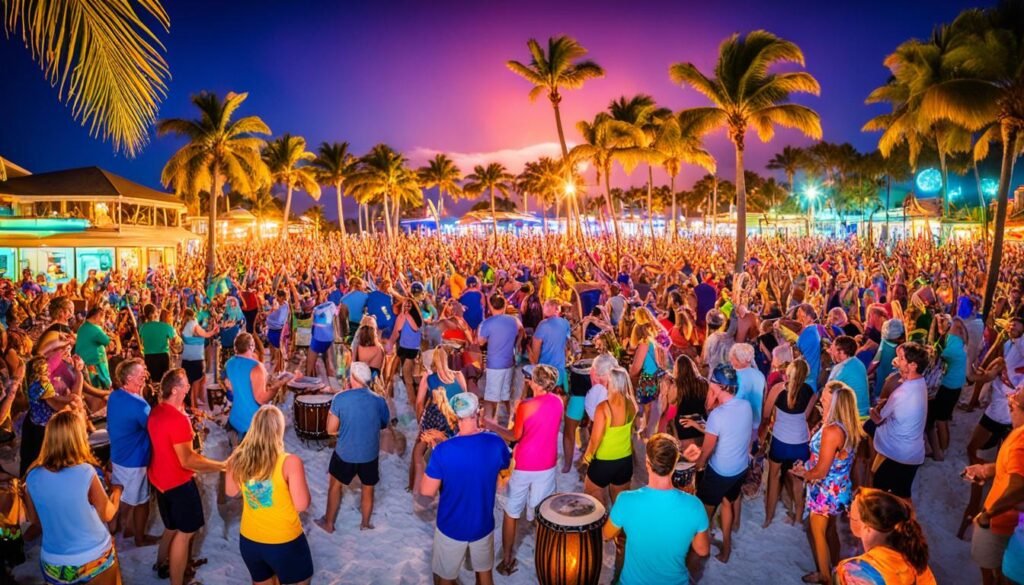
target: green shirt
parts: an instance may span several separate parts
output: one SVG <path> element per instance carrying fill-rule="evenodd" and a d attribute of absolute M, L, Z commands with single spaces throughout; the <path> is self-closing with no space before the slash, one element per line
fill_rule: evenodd
<path fill-rule="evenodd" d="M 110 339 L 100 326 L 86 320 L 79 328 L 74 350 L 76 354 L 80 356 L 86 365 L 94 365 L 105 364 L 107 361 L 106 348 L 110 343 Z"/>
<path fill-rule="evenodd" d="M 169 353 L 169 341 L 177 337 L 177 333 L 171 325 L 161 321 L 150 321 L 139 326 L 139 333 L 141 341 L 143 345 L 143 354 L 148 355 Z"/>

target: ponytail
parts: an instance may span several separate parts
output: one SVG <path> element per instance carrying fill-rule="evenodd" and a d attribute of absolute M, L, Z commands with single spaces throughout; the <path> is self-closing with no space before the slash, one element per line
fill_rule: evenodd
<path fill-rule="evenodd" d="M 912 505 L 906 500 L 887 492 L 871 488 L 860 488 L 855 496 L 854 505 L 858 506 L 861 522 L 875 530 L 884 534 L 886 546 L 900 553 L 919 575 L 928 568 L 929 557 L 928 545 L 920 524 L 916 520 Z"/>
<path fill-rule="evenodd" d="M 911 516 L 906 520 L 897 523 L 892 531 L 888 536 L 888 541 L 893 549 L 901 553 L 919 574 L 928 568 L 929 550 L 921 525 Z"/>

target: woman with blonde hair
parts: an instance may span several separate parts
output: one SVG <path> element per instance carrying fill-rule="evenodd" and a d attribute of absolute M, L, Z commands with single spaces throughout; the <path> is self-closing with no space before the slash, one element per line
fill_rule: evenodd
<path fill-rule="evenodd" d="M 632 398 L 632 385 L 626 369 L 616 367 L 611 370 L 607 386 L 608 394 L 606 400 L 600 403 L 596 409 L 589 443 L 580 463 L 587 466 L 584 488 L 586 493 L 604 502 L 614 502 L 619 493 L 628 488 L 633 475 L 632 438 L 638 408 Z M 609 498 L 604 497 L 607 489 Z"/>
<path fill-rule="evenodd" d="M 797 523 L 803 510 L 803 491 L 798 479 L 787 473 L 797 461 L 805 461 L 810 457 L 808 417 L 816 404 L 814 391 L 807 382 L 810 366 L 800 357 L 786 367 L 785 380 L 775 384 L 770 390 L 762 408 L 759 443 L 764 444 L 770 428 L 772 435 L 768 453 L 769 464 L 767 489 L 765 499 L 765 519 L 763 527 L 768 527 L 773 519 L 783 484 L 788 493 L 793 506 L 789 515 L 791 523 Z"/>
<path fill-rule="evenodd" d="M 636 401 L 642 410 L 644 436 L 649 436 L 655 430 L 651 424 L 652 416 L 652 406 L 659 396 L 659 382 L 661 375 L 665 373 L 666 354 L 656 341 L 657 325 L 650 323 L 644 323 L 634 327 L 635 337 L 639 342 L 629 370 L 630 377 L 636 381 L 635 394 Z"/>
<path fill-rule="evenodd" d="M 308 585 L 313 575 L 312 557 L 299 516 L 309 505 L 310 497 L 302 460 L 284 450 L 285 419 L 278 407 L 267 404 L 258 409 L 244 438 L 229 460 L 225 476 L 225 493 L 231 497 L 241 494 L 244 502 L 240 528 L 240 552 L 255 585 L 288 584 Z"/>
<path fill-rule="evenodd" d="M 26 480 L 27 496 L 25 502 L 29 521 L 42 527 L 40 564 L 44 581 L 47 585 L 90 583 L 101 585 L 120 585 L 121 576 L 114 544 L 106 524 L 116 516 L 122 491 L 122 486 L 113 485 L 109 497 L 97 473 L 98 463 L 89 449 L 85 419 L 81 412 L 65 409 L 53 415 L 47 423 L 41 452 L 28 472 Z"/>
<path fill-rule="evenodd" d="M 420 431 L 414 446 L 410 462 L 408 490 L 413 491 L 417 479 L 421 476 L 425 463 L 425 455 L 428 444 L 434 445 L 438 442 L 454 435 L 457 428 L 457 418 L 451 408 L 449 402 L 452 397 L 467 390 L 466 381 L 462 373 L 450 370 L 448 363 L 449 353 L 444 347 L 438 346 L 432 350 L 430 374 L 421 378 L 415 403 L 416 414 L 420 424 Z"/>
<path fill-rule="evenodd" d="M 836 526 L 836 517 L 849 509 L 852 499 L 851 471 L 858 444 L 864 437 L 860 424 L 855 391 L 843 382 L 832 381 L 827 383 L 820 396 L 823 413 L 823 422 L 810 441 L 811 454 L 806 464 L 796 463 L 790 473 L 801 478 L 807 483 L 806 494 L 806 510 L 809 515 L 809 530 L 817 571 L 803 576 L 803 581 L 809 583 L 831 583 L 832 564 L 838 560 L 839 542 Z"/>

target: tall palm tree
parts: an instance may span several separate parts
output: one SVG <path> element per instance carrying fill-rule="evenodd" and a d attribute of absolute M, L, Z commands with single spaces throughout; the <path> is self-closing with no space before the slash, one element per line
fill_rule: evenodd
<path fill-rule="evenodd" d="M 462 189 L 459 184 L 462 179 L 461 171 L 451 158 L 440 152 L 424 166 L 417 170 L 421 186 L 425 189 L 437 187 L 438 191 L 437 217 L 438 225 L 438 233 L 440 233 L 440 220 L 444 213 L 444 198 L 446 193 L 455 198 L 461 197 Z"/>
<path fill-rule="evenodd" d="M 546 92 L 553 109 L 563 161 L 568 166 L 569 153 L 564 134 L 560 113 L 561 89 L 580 89 L 587 80 L 604 77 L 604 70 L 596 63 L 590 60 L 581 60 L 588 52 L 574 39 L 567 36 L 549 37 L 546 52 L 537 40 L 531 38 L 527 44 L 531 57 L 529 65 L 511 59 L 507 63 L 508 68 L 528 81 L 534 86 L 529 93 L 531 101 Z M 571 172 L 567 166 L 566 173 Z"/>
<path fill-rule="evenodd" d="M 308 220 L 313 227 L 315 237 L 319 238 L 322 229 L 326 227 L 327 222 L 323 207 L 324 206 L 318 204 L 310 207 L 302 216 L 304 219 Z"/>
<path fill-rule="evenodd" d="M 316 169 L 308 163 L 316 160 L 316 155 L 306 150 L 307 143 L 303 137 L 286 134 L 272 141 L 264 147 L 262 155 L 269 169 L 274 183 L 285 186 L 286 192 L 285 206 L 280 237 L 286 240 L 288 236 L 288 226 L 293 193 L 296 188 L 307 193 L 318 202 L 320 195 L 320 187 L 317 181 Z"/>
<path fill-rule="evenodd" d="M 725 127 L 735 149 L 736 161 L 737 221 L 737 252 L 735 270 L 741 272 L 745 263 L 746 243 L 746 194 L 744 185 L 743 162 L 746 132 L 752 127 L 764 143 L 774 136 L 776 125 L 795 129 L 813 138 L 820 139 L 822 134 L 819 114 L 805 106 L 789 103 L 789 96 L 794 93 L 820 94 L 819 82 L 807 71 L 770 72 L 772 66 L 782 63 L 795 63 L 804 67 L 804 55 L 797 45 L 760 29 L 742 37 L 737 34 L 726 39 L 719 48 L 719 55 L 713 79 L 706 76 L 693 64 L 682 62 L 670 66 L 669 73 L 673 82 L 690 86 L 711 100 L 712 106 L 685 110 L 679 115 L 682 122 L 695 124 L 698 129 Z"/>
<path fill-rule="evenodd" d="M 270 130 L 260 117 L 248 116 L 233 120 L 234 115 L 249 94 L 228 93 L 223 100 L 214 93 L 203 92 L 190 98 L 201 114 L 198 119 L 162 119 L 157 124 L 157 135 L 177 134 L 189 140 L 173 155 L 162 170 L 161 181 L 165 187 L 173 187 L 178 194 L 206 192 L 211 194 L 206 258 L 207 278 L 213 278 L 215 268 L 217 199 L 222 195 L 224 184 L 229 183 L 234 190 L 249 194 L 270 182 L 269 171 L 260 154 L 265 141 L 255 136 L 270 134 Z"/>
<path fill-rule="evenodd" d="M 312 162 L 317 181 L 322 184 L 334 186 L 336 192 L 339 227 L 342 233 L 346 232 L 343 205 L 343 191 L 345 182 L 354 171 L 357 159 L 349 151 L 349 142 L 332 143 L 324 142 L 319 146 L 316 158 Z"/>
<path fill-rule="evenodd" d="M 491 163 L 485 166 L 480 164 L 474 167 L 474 172 L 465 178 L 467 182 L 464 186 L 465 192 L 472 196 L 477 196 L 488 190 L 490 196 L 493 227 L 496 241 L 498 229 L 496 216 L 495 191 L 500 192 L 504 197 L 508 198 L 515 177 L 509 173 L 502 163 Z"/>
<path fill-rule="evenodd" d="M 392 237 L 394 230 L 392 222 L 391 204 L 397 205 L 402 200 L 422 197 L 416 173 L 407 167 L 408 160 L 402 155 L 385 144 L 378 144 L 373 147 L 370 152 L 362 157 L 356 170 L 349 179 L 349 185 L 355 198 L 364 204 L 379 201 L 383 208 L 386 234 Z"/>
<path fill-rule="evenodd" d="M 607 109 L 613 119 L 632 125 L 639 131 L 635 135 L 633 144 L 618 151 L 616 158 L 628 173 L 638 164 L 642 162 L 648 165 L 647 197 L 648 221 L 652 239 L 654 235 L 652 202 L 653 178 L 652 165 L 662 163 L 663 155 L 653 147 L 656 138 L 657 128 L 664 119 L 671 117 L 672 113 L 669 109 L 658 107 L 651 96 L 644 94 L 638 94 L 628 99 L 624 96 L 612 101 Z"/>
<path fill-rule="evenodd" d="M 89 128 L 90 135 L 112 140 L 114 149 L 134 158 L 149 141 L 149 127 L 155 120 L 159 104 L 166 95 L 169 68 L 163 57 L 164 47 L 155 33 L 142 19 L 147 15 L 166 31 L 170 28 L 169 18 L 159 0 L 123 0 L 116 2 L 101 0 L 4 0 L 0 5 L 6 35 L 20 37 L 42 69 L 47 81 L 58 88 L 58 99 L 70 107 L 72 117 Z"/>
<path fill-rule="evenodd" d="M 678 219 L 677 196 L 675 188 L 675 180 L 681 170 L 682 164 L 691 164 L 699 166 L 712 173 L 716 172 L 716 161 L 704 147 L 700 136 L 695 133 L 696 128 L 692 125 L 684 128 L 677 117 L 671 116 L 661 121 L 658 125 L 653 148 L 660 153 L 662 160 L 661 164 L 670 180 L 672 219 L 671 228 L 674 240 L 678 234 L 677 217 Z"/>
<path fill-rule="evenodd" d="M 983 130 L 990 136 L 998 135 L 1003 148 L 997 202 L 995 227 L 982 313 L 988 318 L 1000 276 L 1008 198 L 1014 163 L 1024 150 L 1024 38 L 1024 0 L 1004 0 L 995 7 L 983 11 L 969 10 L 961 13 L 951 25 L 952 47 L 943 57 L 943 69 L 956 72 L 955 78 L 944 80 L 929 87 L 922 99 L 921 114 L 925 120 L 947 120 L 973 131 Z"/>
<path fill-rule="evenodd" d="M 256 216 L 257 226 L 257 234 L 263 235 L 262 226 L 264 220 L 268 215 L 275 216 L 281 213 L 281 203 L 279 199 L 273 195 L 269 187 L 261 187 L 255 193 L 250 203 L 252 213 Z"/>
<path fill-rule="evenodd" d="M 770 170 L 781 170 L 785 174 L 787 183 L 791 196 L 796 193 L 795 177 L 798 171 L 802 169 L 806 163 L 806 154 L 804 150 L 798 147 L 786 146 L 782 150 L 771 158 L 765 167 Z"/>

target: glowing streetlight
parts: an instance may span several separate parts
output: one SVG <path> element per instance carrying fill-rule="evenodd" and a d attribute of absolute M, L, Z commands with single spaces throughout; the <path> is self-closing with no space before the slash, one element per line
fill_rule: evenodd
<path fill-rule="evenodd" d="M 567 182 L 565 185 L 565 194 L 570 197 L 575 195 L 576 191 L 576 185 L 572 182 Z"/>
<path fill-rule="evenodd" d="M 809 223 L 808 227 L 809 235 L 813 233 L 814 229 L 814 218 L 815 204 L 817 200 L 822 194 L 820 189 L 817 185 L 809 184 L 804 187 L 803 193 L 809 204 Z"/>

